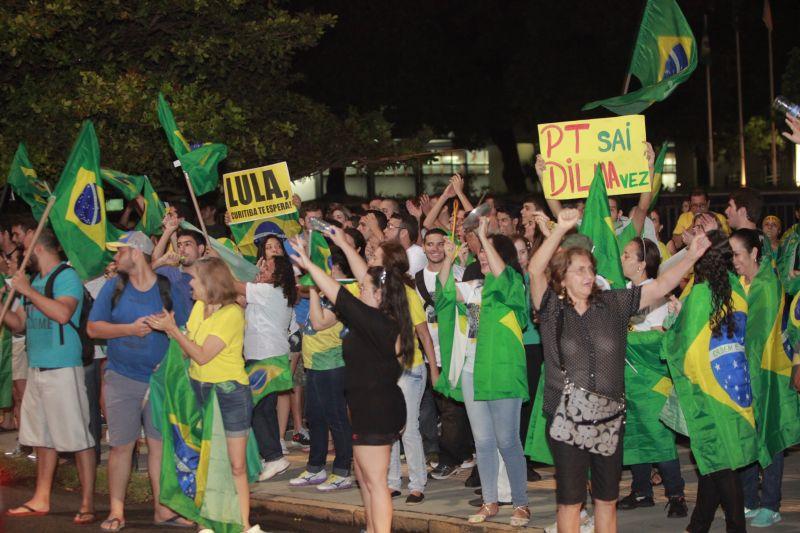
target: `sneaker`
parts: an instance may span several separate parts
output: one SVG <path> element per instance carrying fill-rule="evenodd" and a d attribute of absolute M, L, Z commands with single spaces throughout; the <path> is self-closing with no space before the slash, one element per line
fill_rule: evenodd
<path fill-rule="evenodd" d="M 532 465 L 527 466 L 527 481 L 530 482 L 537 482 L 541 480 L 542 478 L 540 474 L 534 469 Z"/>
<path fill-rule="evenodd" d="M 769 527 L 781 521 L 782 519 L 780 513 L 766 508 L 759 508 L 756 515 L 751 521 L 750 526 L 758 528 L 764 528 Z"/>
<path fill-rule="evenodd" d="M 294 478 L 289 481 L 290 486 L 299 487 L 314 485 L 319 485 L 323 483 L 327 480 L 328 476 L 327 472 L 323 469 L 318 472 L 314 473 L 304 470 L 298 477 Z"/>
<path fill-rule="evenodd" d="M 476 460 L 474 454 L 472 457 L 462 462 L 461 467 L 463 469 L 469 469 L 474 467 L 476 463 Z"/>
<path fill-rule="evenodd" d="M 441 480 L 447 479 L 458 472 L 460 469 L 457 467 L 449 465 L 439 465 L 430 472 L 430 476 L 432 479 Z"/>
<path fill-rule="evenodd" d="M 467 479 L 464 484 L 465 487 L 473 488 L 480 487 L 481 483 L 477 467 L 474 467 L 470 475 Z"/>
<path fill-rule="evenodd" d="M 290 453 L 287 446 L 285 441 L 282 438 L 281 440 L 281 444 L 282 454 L 285 456 L 290 454 Z"/>
<path fill-rule="evenodd" d="M 402 494 L 400 490 L 392 490 L 390 493 L 390 497 L 393 499 L 401 496 L 401 494 Z"/>
<path fill-rule="evenodd" d="M 407 496 L 406 500 L 406 504 L 412 505 L 421 503 L 424 499 L 425 498 L 424 493 L 415 494 L 412 492 Z"/>
<path fill-rule="evenodd" d="M 265 533 L 260 527 L 260 525 L 256 524 L 249 529 L 244 532 L 245 533 Z"/>
<path fill-rule="evenodd" d="M 759 513 L 760 509 L 761 508 L 751 509 L 745 507 L 744 509 L 744 513 L 745 519 L 749 519 L 753 518 Z"/>
<path fill-rule="evenodd" d="M 594 517 L 589 515 L 585 509 L 583 509 L 580 516 L 581 518 L 580 533 L 594 533 Z M 554 522 L 550 525 L 544 528 L 544 533 L 557 533 L 557 523 Z"/>
<path fill-rule="evenodd" d="M 623 510 L 628 510 L 646 507 L 653 507 L 655 504 L 652 496 L 641 496 L 634 492 L 633 492 L 617 502 L 617 508 Z"/>
<path fill-rule="evenodd" d="M 280 457 L 279 459 L 267 462 L 262 460 L 262 470 L 258 477 L 258 481 L 261 482 L 271 479 L 287 471 L 292 464 L 284 457 Z"/>
<path fill-rule="evenodd" d="M 684 496 L 675 496 L 671 497 L 666 505 L 667 509 L 667 518 L 685 518 L 688 514 L 688 508 Z"/>
<path fill-rule="evenodd" d="M 317 486 L 317 489 L 324 492 L 339 490 L 349 489 L 353 487 L 353 478 L 350 476 L 341 476 L 334 474 L 330 474 L 325 482 Z"/>
<path fill-rule="evenodd" d="M 302 428 L 293 434 L 292 441 L 294 444 L 303 448 L 303 451 L 308 451 L 310 448 L 310 437 L 307 429 Z"/>

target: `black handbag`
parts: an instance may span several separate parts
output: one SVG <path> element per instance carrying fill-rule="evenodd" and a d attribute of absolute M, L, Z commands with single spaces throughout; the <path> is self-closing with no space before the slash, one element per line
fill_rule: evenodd
<path fill-rule="evenodd" d="M 554 440 L 566 443 L 599 455 L 610 456 L 614 454 L 618 446 L 625 414 L 625 399 L 614 399 L 578 386 L 570 380 L 565 367 L 561 346 L 561 339 L 564 317 L 562 304 L 558 316 L 556 327 L 556 343 L 560 367 L 564 381 L 564 387 L 559 403 L 552 420 L 548 435 Z M 592 383 L 594 383 L 595 368 L 592 368 Z M 593 366 L 597 362 L 593 357 Z"/>

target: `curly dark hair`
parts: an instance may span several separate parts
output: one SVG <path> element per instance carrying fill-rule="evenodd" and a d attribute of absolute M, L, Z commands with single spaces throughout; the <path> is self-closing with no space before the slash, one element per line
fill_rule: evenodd
<path fill-rule="evenodd" d="M 289 306 L 294 306 L 297 301 L 297 287 L 291 260 L 285 255 L 272 257 L 274 267 L 272 283 L 274 287 L 282 289 L 284 296 L 287 300 Z"/>
<path fill-rule="evenodd" d="M 406 286 L 404 282 L 404 272 L 392 268 L 376 267 L 370 267 L 367 272 L 373 286 L 381 289 L 381 301 L 378 309 L 398 325 L 400 336 L 400 357 L 403 368 L 410 368 L 413 363 L 415 344 L 415 334 L 412 323 L 406 292 Z"/>
<path fill-rule="evenodd" d="M 710 328 L 714 337 L 720 337 L 723 324 L 728 335 L 733 335 L 735 326 L 733 300 L 729 272 L 733 270 L 733 253 L 726 235 L 720 229 L 706 233 L 712 245 L 697 262 L 694 267 L 695 283 L 707 282 L 711 290 L 712 296 L 712 312 L 710 316 Z"/>

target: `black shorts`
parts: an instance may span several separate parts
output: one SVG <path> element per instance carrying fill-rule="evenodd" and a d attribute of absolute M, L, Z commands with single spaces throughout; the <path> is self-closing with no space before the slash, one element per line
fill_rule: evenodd
<path fill-rule="evenodd" d="M 384 434 L 378 433 L 352 433 L 352 444 L 355 445 L 376 446 L 391 445 L 400 438 L 400 433 L 394 433 Z"/>
<path fill-rule="evenodd" d="M 584 503 L 586 499 L 587 484 L 589 480 L 589 471 L 591 471 L 591 494 L 593 499 L 604 501 L 613 501 L 618 499 L 622 467 L 623 438 L 620 434 L 619 444 L 614 454 L 610 456 L 605 456 L 594 454 L 571 445 L 551 439 L 549 435 L 550 419 L 546 427 L 548 441 L 555 464 L 556 492 L 556 504 L 571 505 Z"/>

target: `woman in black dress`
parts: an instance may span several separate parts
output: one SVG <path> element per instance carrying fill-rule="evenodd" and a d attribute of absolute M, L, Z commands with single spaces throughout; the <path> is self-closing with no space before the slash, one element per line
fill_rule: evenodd
<path fill-rule="evenodd" d="M 297 264 L 309 272 L 318 288 L 335 305 L 335 310 L 348 330 L 343 340 L 343 356 L 345 364 L 345 390 L 353 432 L 353 450 L 356 476 L 358 480 L 364 505 L 368 532 L 382 533 L 391 531 L 392 505 L 387 479 L 392 443 L 398 439 L 406 420 L 405 401 L 397 382 L 401 372 L 400 357 L 407 361 L 414 353 L 414 340 L 402 272 L 371 266 L 359 286 L 358 298 L 309 259 L 303 239 L 297 236 L 291 243 L 298 255 L 291 256 Z"/>

